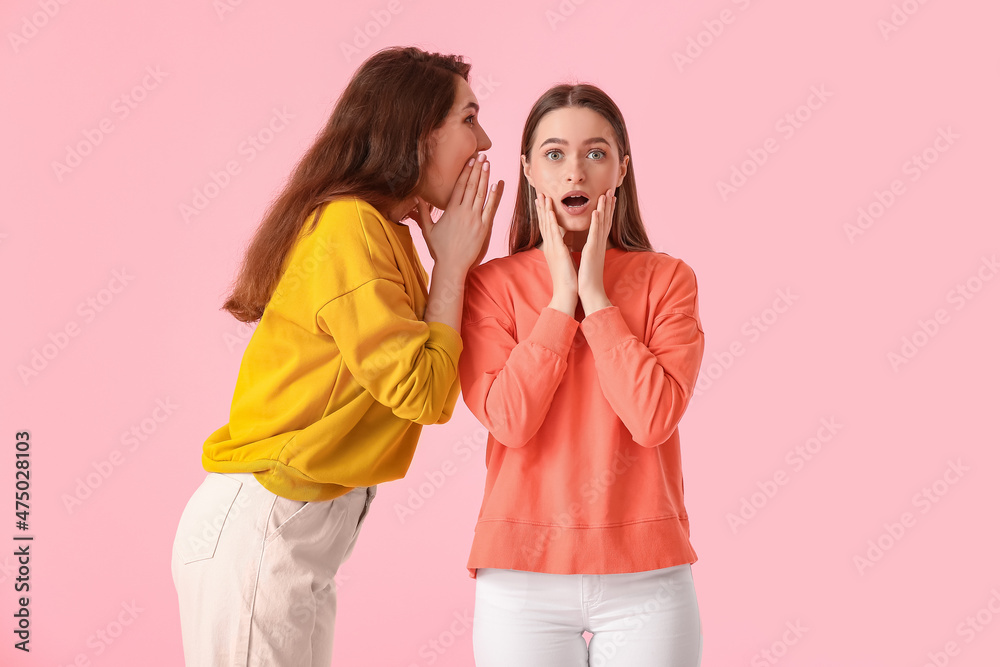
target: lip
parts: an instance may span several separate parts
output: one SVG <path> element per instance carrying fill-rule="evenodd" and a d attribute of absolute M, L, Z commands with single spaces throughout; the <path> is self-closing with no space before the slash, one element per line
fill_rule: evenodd
<path fill-rule="evenodd" d="M 571 191 L 564 194 L 562 198 L 559 200 L 562 208 L 566 213 L 572 216 L 584 214 L 588 207 L 592 198 L 585 191 Z M 564 200 L 569 197 L 573 197 L 576 196 L 584 197 L 588 200 L 584 204 L 577 206 L 568 206 Z"/>

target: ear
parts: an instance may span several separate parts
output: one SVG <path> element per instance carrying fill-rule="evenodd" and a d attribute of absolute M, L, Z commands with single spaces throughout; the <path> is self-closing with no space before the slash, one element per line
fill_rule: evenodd
<path fill-rule="evenodd" d="M 620 170 L 618 182 L 616 188 L 621 186 L 627 172 L 627 166 L 629 161 L 629 157 L 627 154 L 623 159 L 620 166 Z"/>
<path fill-rule="evenodd" d="M 524 175 L 528 182 L 531 187 L 535 188 L 530 172 L 530 164 L 524 154 L 519 157 L 521 157 L 522 168 Z"/>
<path fill-rule="evenodd" d="M 438 145 L 443 128 L 436 128 L 428 134 L 426 142 L 426 148 L 429 156 L 431 155 Z"/>

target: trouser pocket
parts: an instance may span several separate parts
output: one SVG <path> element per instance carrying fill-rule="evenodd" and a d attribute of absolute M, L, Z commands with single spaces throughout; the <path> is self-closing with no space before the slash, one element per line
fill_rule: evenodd
<path fill-rule="evenodd" d="M 376 494 L 376 486 L 367 487 L 365 503 L 358 520 L 356 528 L 356 532 L 359 531 L 365 520 L 369 512 L 371 504 Z"/>
<path fill-rule="evenodd" d="M 243 483 L 237 480 L 218 473 L 210 473 L 191 497 L 181 516 L 174 544 L 174 560 L 183 565 L 214 557 L 222 532 L 235 513 L 246 509 L 248 502 L 237 502 Z"/>

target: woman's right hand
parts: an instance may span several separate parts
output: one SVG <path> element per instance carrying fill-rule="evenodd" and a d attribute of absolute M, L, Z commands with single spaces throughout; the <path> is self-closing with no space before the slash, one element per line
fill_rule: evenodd
<path fill-rule="evenodd" d="M 553 207 L 553 200 L 542 193 L 535 200 L 536 211 L 538 216 L 540 232 L 543 240 L 542 248 L 552 279 L 553 295 L 549 306 L 574 317 L 578 298 L 578 280 L 577 271 L 563 237 L 566 231 L 559 226 Z"/>
<path fill-rule="evenodd" d="M 494 218 L 503 192 L 503 180 L 488 192 L 489 176 L 489 163 L 481 153 L 481 159 L 465 165 L 457 181 L 442 216 L 435 222 L 430 218 L 430 204 L 419 198 L 412 216 L 418 223 L 435 265 L 460 274 L 463 280 L 466 273 L 482 260 L 488 247 Z"/>

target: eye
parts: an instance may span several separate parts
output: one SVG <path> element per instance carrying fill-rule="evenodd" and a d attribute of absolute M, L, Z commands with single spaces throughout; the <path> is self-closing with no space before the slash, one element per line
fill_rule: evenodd
<path fill-rule="evenodd" d="M 603 159 L 606 155 L 604 151 L 599 149 L 593 149 L 588 153 L 588 157 L 592 156 L 596 154 L 597 157 L 593 159 Z"/>
<path fill-rule="evenodd" d="M 551 160 L 555 160 L 562 156 L 562 152 L 558 150 L 554 149 L 545 153 L 545 156 Z"/>
<path fill-rule="evenodd" d="M 465 122 L 470 122 L 474 123 L 476 118 L 475 114 L 470 114 L 465 120 Z"/>

